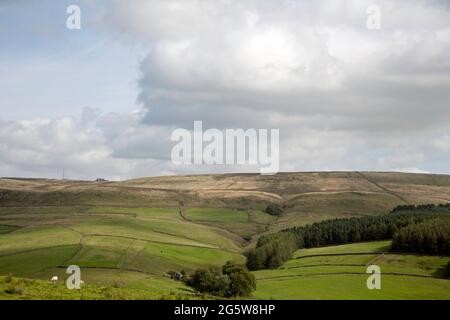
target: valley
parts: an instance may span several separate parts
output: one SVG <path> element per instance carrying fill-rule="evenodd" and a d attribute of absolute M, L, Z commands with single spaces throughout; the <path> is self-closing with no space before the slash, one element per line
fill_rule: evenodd
<path fill-rule="evenodd" d="M 198 268 L 220 267 L 228 261 L 245 265 L 247 251 L 255 246 L 260 236 L 277 232 L 281 230 L 331 219 L 386 215 L 397 205 L 450 202 L 450 176 L 391 173 L 328 172 L 324 173 L 282 173 L 272 176 L 240 174 L 154 177 L 117 182 L 98 182 L 59 180 L 0 178 L 0 283 L 0 287 L 5 284 L 5 277 L 11 276 L 31 283 L 25 286 L 30 298 L 55 298 L 52 292 L 32 288 L 48 287 L 49 279 L 55 275 L 64 280 L 66 267 L 75 264 L 81 268 L 87 298 L 133 298 L 156 299 L 172 297 L 198 298 L 195 291 L 182 282 L 170 279 L 167 274 L 171 271 L 189 274 Z M 442 278 L 442 268 L 449 261 L 448 257 L 387 254 L 390 241 L 297 250 L 292 259 L 276 269 L 255 271 L 258 286 L 251 298 L 264 299 L 394 299 L 426 298 L 449 299 L 450 282 Z M 371 261 L 377 261 L 384 272 L 383 289 L 379 292 L 368 291 L 365 285 L 366 274 L 364 266 Z M 277 217 L 264 211 L 272 203 L 283 207 L 283 213 Z M 61 297 L 80 298 L 79 293 L 61 293 Z M 56 286 L 56 292 L 64 291 L 62 282 Z M 0 299 L 15 297 L 1 292 Z M 44 297 L 32 292 L 47 292 Z"/>

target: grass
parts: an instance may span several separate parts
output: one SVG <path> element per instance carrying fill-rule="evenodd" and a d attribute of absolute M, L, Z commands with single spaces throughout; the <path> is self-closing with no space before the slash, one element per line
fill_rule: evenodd
<path fill-rule="evenodd" d="M 192 289 L 186 286 L 183 282 L 179 282 L 173 281 L 163 277 L 150 276 L 142 280 L 138 280 L 129 282 L 126 286 L 126 288 L 134 289 L 143 290 L 157 294 L 164 295 L 168 293 L 177 294 L 190 294 L 194 293 Z"/>
<path fill-rule="evenodd" d="M 286 213 L 281 216 L 272 226 L 272 230 L 280 230 L 294 226 L 302 226 L 329 219 L 345 218 L 368 215 L 379 215 L 388 213 L 391 209 L 400 204 L 404 204 L 404 202 L 394 195 L 387 193 L 383 193 L 370 191 L 359 192 L 361 191 L 321 191 L 290 196 Z"/>
<path fill-rule="evenodd" d="M 0 234 L 4 234 L 9 233 L 17 229 L 18 228 L 14 226 L 0 225 Z"/>
<path fill-rule="evenodd" d="M 80 290 L 70 290 L 61 282 L 54 284 L 47 281 L 16 278 L 8 279 L 5 277 L 0 276 L 0 300 L 10 300 L 14 299 L 31 300 L 99 300 L 136 299 L 143 300 L 166 299 L 198 299 L 199 297 L 193 295 L 191 291 L 180 283 L 162 277 L 158 278 L 154 277 L 145 279 L 140 285 L 127 287 L 84 285 Z"/>
<path fill-rule="evenodd" d="M 72 264 L 77 265 L 81 268 L 85 267 L 108 268 L 117 268 L 124 251 L 113 248 L 98 247 L 92 246 L 84 246 L 67 264 Z"/>
<path fill-rule="evenodd" d="M 12 233 L 1 235 L 0 242 L 0 257 L 4 255 L 27 250 L 65 245 L 71 245 L 78 244 L 81 237 L 78 233 L 63 227 L 56 226 L 58 227 L 49 227 L 23 228 Z"/>
<path fill-rule="evenodd" d="M 305 249 L 297 250 L 294 254 L 293 258 L 297 258 L 305 256 L 315 255 L 334 254 L 341 254 L 364 253 L 380 253 L 389 251 L 391 244 L 391 240 L 387 240 L 385 241 L 380 241 L 360 243 L 348 244 L 336 246 L 321 247 L 317 248 Z"/>
<path fill-rule="evenodd" d="M 262 233 L 268 230 L 268 225 L 273 222 L 275 218 L 264 212 L 257 210 L 251 210 L 249 211 L 223 208 L 189 208 L 185 214 L 186 218 L 194 222 L 227 230 L 245 239 L 248 239 L 257 234 Z"/>
<path fill-rule="evenodd" d="M 188 271 L 192 271 L 198 267 L 215 266 L 220 267 L 228 261 L 235 261 L 241 263 L 245 263 L 245 259 L 242 255 L 215 249 L 188 247 L 162 244 L 149 243 L 145 245 L 144 250 L 140 251 L 137 255 L 125 262 L 125 267 L 135 270 L 139 270 L 154 274 L 161 274 L 170 270 L 179 271 L 183 270 Z"/>
<path fill-rule="evenodd" d="M 443 277 L 444 273 L 444 269 L 448 262 L 450 262 L 450 257 L 416 255 L 400 254 L 391 254 L 387 255 L 382 255 L 375 263 L 380 266 L 384 272 L 390 272 L 408 274 L 420 275 L 438 277 Z"/>
<path fill-rule="evenodd" d="M 194 208 L 186 210 L 186 215 L 188 219 L 193 221 L 214 222 L 233 222 L 244 223 L 248 222 L 248 213 L 243 210 L 236 210 L 224 208 Z"/>
<path fill-rule="evenodd" d="M 0 236 L 0 275 L 12 273 L 19 277 L 48 280 L 55 275 L 65 279 L 65 266 L 72 264 L 81 266 L 83 279 L 98 286 L 113 286 L 119 283 L 124 287 L 131 283 L 133 288 L 139 287 L 138 283 L 143 282 L 143 288 L 168 288 L 157 292 L 161 294 L 167 294 L 178 291 L 171 287 L 172 282 L 161 276 L 170 270 L 191 270 L 204 266 L 220 266 L 230 259 L 244 264 L 245 258 L 239 253 L 243 250 L 235 236 L 230 236 L 220 229 L 183 220 L 176 208 L 85 207 L 51 206 L 34 208 L 14 207 L 2 208 L 0 218 L 6 217 L 20 221 L 26 219 L 30 226 L 15 230 L 4 227 Z M 34 225 L 38 219 L 42 225 Z"/>
<path fill-rule="evenodd" d="M 0 207 L 0 215 L 15 215 L 20 214 L 35 215 L 40 214 L 38 215 L 45 214 L 65 214 L 84 213 L 88 212 L 89 207 L 85 206 L 40 206 L 36 207 Z"/>
<path fill-rule="evenodd" d="M 113 214 L 119 214 L 134 215 L 142 219 L 148 218 L 167 219 L 179 220 L 180 219 L 178 208 L 147 208 L 143 207 L 139 208 L 114 207 L 93 207 L 88 210 L 89 213 L 98 214 L 102 213 Z"/>
<path fill-rule="evenodd" d="M 37 249 L 32 251 L 4 256 L 0 258 L 0 274 L 12 274 L 23 277 L 36 277 L 39 273 L 39 276 L 48 279 L 52 276 L 51 273 L 46 273 L 42 274 L 43 271 L 49 268 L 62 264 L 66 261 L 71 258 L 72 255 L 76 253 L 79 248 L 79 245 L 65 245 L 61 246 Z"/>
<path fill-rule="evenodd" d="M 253 295 L 254 298 L 263 299 L 285 299 L 308 300 L 325 299 L 329 300 L 364 299 L 372 300 L 387 299 L 414 299 L 433 300 L 437 299 L 446 300 L 450 300 L 450 281 L 441 279 L 386 275 L 382 276 L 381 285 L 381 290 L 367 290 L 366 283 L 368 275 L 351 275 L 335 274 L 337 275 L 293 277 L 284 279 L 266 280 L 258 280 L 257 289 Z"/>
<path fill-rule="evenodd" d="M 311 256 L 307 258 L 295 259 L 290 260 L 283 265 L 283 267 L 288 268 L 300 267 L 304 266 L 327 265 L 364 265 L 376 259 L 379 256 L 376 254 L 359 254 L 357 255 L 352 255 L 330 256 Z"/>
<path fill-rule="evenodd" d="M 260 234 L 332 218 L 386 214 L 397 204 L 403 204 L 402 196 L 412 203 L 440 202 L 450 198 L 450 177 L 400 174 L 372 173 L 331 172 L 327 173 L 286 173 L 270 176 L 232 174 L 146 178 L 121 182 L 97 183 L 77 181 L 0 179 L 1 198 L 0 215 L 0 299 L 115 299 L 192 297 L 187 287 L 162 276 L 169 270 L 193 270 L 198 267 L 219 266 L 229 260 L 243 263 L 245 246 L 254 244 Z M 322 298 L 368 299 L 379 298 L 447 298 L 449 280 L 438 279 L 448 258 L 413 255 L 381 254 L 389 250 L 390 241 L 300 250 L 281 269 L 257 271 L 258 287 L 254 297 L 271 298 L 315 299 Z M 65 266 L 76 263 L 82 267 L 82 278 L 88 284 L 82 291 L 68 292 L 61 283 L 52 286 L 48 280 L 54 275 L 65 278 Z M 381 267 L 384 273 L 381 292 L 369 292 L 365 287 L 365 265 L 373 261 Z M 279 217 L 270 216 L 262 211 L 269 203 L 287 204 L 285 213 Z M 27 279 L 16 279 L 14 283 L 3 281 L 1 276 L 10 273 Z M 186 207 L 185 217 L 181 216 L 178 208 L 181 203 Z M 392 275 L 400 272 L 409 276 Z"/>
<path fill-rule="evenodd" d="M 258 224 L 267 225 L 275 221 L 276 219 L 277 218 L 264 212 L 259 210 L 252 210 L 247 214 L 249 215 L 248 219 L 250 222 Z"/>
<path fill-rule="evenodd" d="M 192 239 L 182 238 L 177 235 L 173 235 L 154 231 L 153 223 L 148 221 L 122 218 L 117 218 L 115 219 L 105 219 L 93 221 L 87 221 L 75 226 L 74 229 L 86 235 L 101 235 L 140 239 L 149 241 L 170 243 L 183 245 L 202 246 L 214 246 Z M 182 232 L 188 232 L 186 229 Z M 179 229 L 182 226 L 178 225 Z"/>
<path fill-rule="evenodd" d="M 444 268 L 450 260 L 450 257 L 384 253 L 390 248 L 390 241 L 376 241 L 378 242 L 360 243 L 299 250 L 295 253 L 294 258 L 286 262 L 282 267 L 272 270 L 263 270 L 254 272 L 258 280 L 257 287 L 254 297 L 262 299 L 420 299 L 450 299 L 450 281 L 442 279 Z M 369 264 L 374 264 L 380 267 L 382 275 L 382 290 L 367 290 L 366 281 L 369 275 L 365 273 Z"/>

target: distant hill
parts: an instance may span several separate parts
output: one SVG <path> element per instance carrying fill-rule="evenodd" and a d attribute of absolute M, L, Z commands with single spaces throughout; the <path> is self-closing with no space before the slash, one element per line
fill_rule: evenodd
<path fill-rule="evenodd" d="M 269 203 L 277 203 L 284 206 L 286 213 L 271 226 L 274 231 L 296 225 L 332 218 L 367 215 L 375 215 L 387 213 L 396 206 L 402 204 L 445 203 L 450 202 L 450 175 L 370 172 L 312 172 L 310 173 L 281 173 L 271 176 L 263 176 L 256 174 L 233 174 L 170 176 L 142 178 L 119 182 L 95 182 L 60 180 L 30 179 L 0 179 L 0 206 L 32 205 L 102 205 L 164 207 L 205 207 L 251 209 L 264 210 Z"/>
<path fill-rule="evenodd" d="M 324 173 L 282 173 L 272 176 L 262 176 L 255 174 L 198 175 L 142 178 L 120 182 L 4 178 L 0 180 L 0 299 L 78 298 L 62 286 L 67 265 L 78 265 L 82 270 L 82 278 L 88 286 L 82 290 L 84 298 L 155 298 L 178 295 L 192 299 L 194 292 L 183 283 L 169 278 L 171 273 L 184 271 L 188 274 L 201 267 L 220 267 L 230 260 L 241 265 L 246 262 L 245 253 L 254 246 L 261 235 L 292 227 L 332 218 L 387 214 L 398 205 L 413 204 L 450 203 L 450 176 L 393 173 L 328 172 Z M 255 272 L 259 283 L 254 297 L 274 298 L 366 298 L 358 286 L 365 275 L 364 268 L 366 261 L 357 261 L 361 266 L 349 268 L 324 266 L 297 268 L 295 258 L 287 262 L 297 269 L 260 271 Z M 447 280 L 440 279 L 442 266 L 449 262 L 447 258 L 437 261 L 430 257 L 424 259 L 424 267 L 414 270 L 414 278 L 400 279 L 393 277 L 386 285 L 418 286 L 422 289 L 411 298 L 422 298 L 430 292 L 430 297 L 448 297 L 440 293 L 448 289 Z M 308 270 L 321 275 L 321 268 L 329 268 L 334 274 L 317 285 L 319 295 L 299 293 L 296 288 L 303 287 L 303 279 L 308 283 L 317 280 L 303 277 Z M 331 286 L 340 279 L 356 290 L 355 296 L 328 295 Z M 354 263 L 352 254 L 325 261 L 328 264 Z M 423 261 L 409 258 L 409 262 L 398 267 L 406 272 Z M 56 275 L 61 279 L 56 292 L 49 291 L 49 280 Z M 269 204 L 276 208 L 283 207 L 280 217 L 264 212 Z M 392 296 L 403 298 L 413 290 L 407 289 Z M 356 276 L 342 277 L 344 272 L 354 272 Z M 424 269 L 431 278 L 422 280 Z M 300 261 L 308 264 L 315 261 L 308 258 Z M 385 263 L 389 268 L 396 263 L 389 260 Z M 39 279 L 45 282 L 35 282 L 26 279 Z M 404 259 L 394 255 L 386 258 Z M 12 281 L 11 274 L 18 278 Z M 367 256 L 368 261 L 375 257 Z"/>

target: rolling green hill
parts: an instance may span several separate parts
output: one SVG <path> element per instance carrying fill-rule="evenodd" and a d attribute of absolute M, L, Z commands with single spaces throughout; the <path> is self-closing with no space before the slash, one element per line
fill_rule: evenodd
<path fill-rule="evenodd" d="M 23 280 L 22 286 L 31 285 L 28 298 L 39 298 L 34 288 L 46 287 L 50 278 L 55 275 L 64 280 L 67 265 L 75 264 L 81 267 L 83 280 L 94 289 L 112 287 L 115 293 L 130 290 L 130 297 L 140 297 L 143 291 L 153 291 L 151 297 L 144 293 L 143 298 L 157 298 L 165 294 L 193 294 L 181 283 L 167 278 L 167 271 L 192 271 L 200 267 L 221 266 L 227 261 L 245 263 L 245 252 L 254 245 L 260 235 L 324 220 L 345 217 L 388 214 L 396 205 L 450 202 L 450 176 L 385 173 L 331 172 L 327 173 L 283 173 L 272 176 L 249 174 L 204 175 L 144 178 L 119 182 L 98 182 L 34 179 L 0 179 L 0 276 L 12 275 L 37 281 Z M 309 287 L 315 282 L 302 276 L 310 274 L 319 280 L 332 270 L 356 274 L 336 275 L 336 282 L 352 287 L 357 279 L 366 277 L 360 266 L 377 256 L 370 245 L 353 244 L 346 249 L 335 247 L 336 252 L 352 250 L 359 254 L 330 257 L 310 257 L 308 261 L 297 258 L 304 252 L 297 252 L 295 258 L 284 265 L 283 269 L 258 271 L 258 289 L 254 296 L 259 298 L 331 298 L 340 296 L 339 291 L 323 295 L 312 290 L 311 296 L 297 290 L 289 292 L 277 288 L 278 283 L 296 282 L 311 281 Z M 386 259 L 390 258 L 404 261 L 385 265 L 394 273 L 402 270 L 407 273 L 405 286 L 413 285 L 408 272 L 413 272 L 414 278 L 425 294 L 434 288 L 446 288 L 448 281 L 436 278 L 440 264 L 431 258 L 399 257 L 387 255 Z M 265 208 L 272 203 L 284 206 L 284 214 L 275 217 L 265 213 Z M 429 273 L 417 267 L 423 264 L 430 267 Z M 308 256 L 326 249 L 318 248 L 308 252 Z M 105 295 L 97 293 L 85 297 L 101 298 Z M 303 266 L 305 261 L 318 267 Z M 385 298 L 402 298 L 394 294 Z M 440 295 L 439 289 L 429 296 Z M 77 298 L 74 294 L 61 297 Z M 14 297 L 0 294 L 0 298 Z M 272 292 L 280 292 L 274 297 Z"/>
<path fill-rule="evenodd" d="M 388 252 L 391 241 L 383 241 L 379 242 L 364 243 L 309 249 L 304 249 L 297 251 L 292 260 L 287 261 L 282 267 L 272 270 L 263 270 L 255 272 L 258 280 L 258 287 L 253 297 L 263 299 L 434 299 L 450 300 L 450 281 L 443 278 L 444 268 L 450 260 L 450 257 L 403 254 L 393 254 Z M 367 266 L 373 264 L 378 265 L 381 270 L 381 290 L 367 290 L 366 282 L 368 277 Z"/>

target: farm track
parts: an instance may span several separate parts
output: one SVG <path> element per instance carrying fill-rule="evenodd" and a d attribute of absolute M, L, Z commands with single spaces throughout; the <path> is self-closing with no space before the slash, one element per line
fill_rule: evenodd
<path fill-rule="evenodd" d="M 392 195 L 398 198 L 407 204 L 409 204 L 411 203 L 402 196 L 397 193 L 393 192 L 394 191 L 387 189 L 389 188 L 384 187 L 368 177 L 364 174 L 361 172 L 357 171 L 356 173 L 358 174 L 370 183 L 383 190 L 387 193 Z"/>
<path fill-rule="evenodd" d="M 188 222 L 192 222 L 191 220 L 187 218 L 185 214 L 184 207 L 182 206 L 180 206 L 178 211 L 179 213 L 179 217 L 180 215 L 181 220 Z"/>
<path fill-rule="evenodd" d="M 128 257 L 131 252 L 130 253 L 132 246 L 133 248 L 134 243 L 138 241 L 139 240 L 134 240 L 128 245 L 125 251 L 120 258 L 117 264 L 117 267 L 122 270 L 124 270 L 124 266 L 126 261 Z"/>
<path fill-rule="evenodd" d="M 364 266 L 368 266 L 373 264 L 373 263 L 381 258 L 384 258 L 385 257 L 385 253 L 384 252 L 380 254 L 372 260 L 365 264 L 367 265 Z"/>

